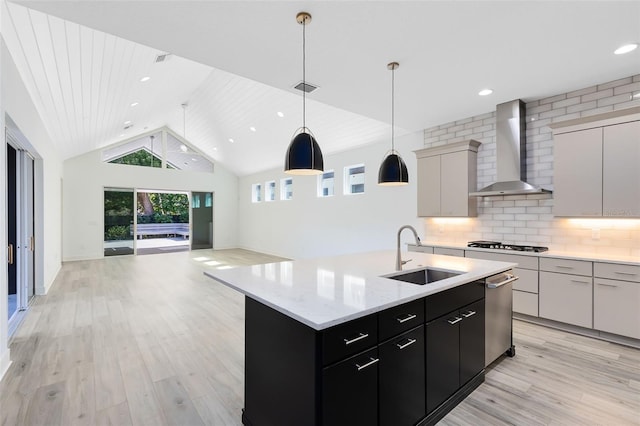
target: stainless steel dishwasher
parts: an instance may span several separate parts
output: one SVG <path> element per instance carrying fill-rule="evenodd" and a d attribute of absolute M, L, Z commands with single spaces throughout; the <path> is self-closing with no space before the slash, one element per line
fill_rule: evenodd
<path fill-rule="evenodd" d="M 485 278 L 485 283 L 486 287 L 485 296 L 485 367 L 492 363 L 504 353 L 511 357 L 515 356 L 515 348 L 512 337 L 512 283 L 519 278 L 511 270 Z"/>

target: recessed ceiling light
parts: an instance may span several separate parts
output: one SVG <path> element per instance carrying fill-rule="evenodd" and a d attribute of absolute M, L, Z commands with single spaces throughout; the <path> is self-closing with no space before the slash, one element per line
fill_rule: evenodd
<path fill-rule="evenodd" d="M 150 80 L 150 77 L 148 76 L 144 76 L 146 77 L 142 77 L 140 80 L 140 82 L 145 82 Z"/>
<path fill-rule="evenodd" d="M 183 152 L 187 152 L 188 149 L 186 145 L 182 144 L 180 146 L 180 150 Z"/>
<path fill-rule="evenodd" d="M 119 138 L 120 137 L 124 137 L 126 135 L 124 134 L 120 134 Z"/>
<path fill-rule="evenodd" d="M 129 105 L 132 107 L 134 107 L 140 104 L 138 102 L 134 102 Z"/>
<path fill-rule="evenodd" d="M 252 132 L 256 132 L 256 128 L 252 126 L 249 128 Z"/>
<path fill-rule="evenodd" d="M 486 88 L 488 89 L 484 89 L 479 92 L 478 91 L 478 95 L 482 96 L 486 96 L 492 94 L 494 90 Z"/>
<path fill-rule="evenodd" d="M 195 158 L 192 158 L 190 159 L 194 162 L 195 162 L 199 161 Z"/>
<path fill-rule="evenodd" d="M 628 53 L 634 50 L 638 47 L 638 43 L 630 43 L 619 47 L 619 48 L 614 51 L 614 54 L 619 55 Z"/>
<path fill-rule="evenodd" d="M 128 120 L 124 122 L 124 125 L 128 125 L 132 123 L 131 120 Z"/>
<path fill-rule="evenodd" d="M 216 147 L 214 147 L 213 150 L 216 151 L 219 149 Z"/>
<path fill-rule="evenodd" d="M 279 111 L 277 113 L 278 117 L 282 118 L 283 116 L 284 118 L 284 113 Z"/>
<path fill-rule="evenodd" d="M 234 143 L 235 142 L 233 138 L 229 138 L 228 140 L 230 143 Z"/>

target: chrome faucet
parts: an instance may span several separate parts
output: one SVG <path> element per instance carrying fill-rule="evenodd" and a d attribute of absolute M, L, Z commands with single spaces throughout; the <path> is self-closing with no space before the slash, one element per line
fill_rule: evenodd
<path fill-rule="evenodd" d="M 404 225 L 398 230 L 397 237 L 397 245 L 396 268 L 397 272 L 402 270 L 402 266 L 413 259 L 402 260 L 401 255 L 400 244 L 400 240 L 401 234 L 404 229 L 409 229 L 414 233 L 415 241 L 417 246 L 421 246 L 420 238 L 419 238 L 416 230 L 412 226 L 408 225 Z"/>

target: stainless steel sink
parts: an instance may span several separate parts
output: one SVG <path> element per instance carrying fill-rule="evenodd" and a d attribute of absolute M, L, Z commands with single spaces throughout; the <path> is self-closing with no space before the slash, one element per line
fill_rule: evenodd
<path fill-rule="evenodd" d="M 424 269 L 384 276 L 386 278 L 397 280 L 419 285 L 424 285 L 436 282 L 445 279 L 460 275 L 464 272 L 450 271 L 425 268 Z"/>

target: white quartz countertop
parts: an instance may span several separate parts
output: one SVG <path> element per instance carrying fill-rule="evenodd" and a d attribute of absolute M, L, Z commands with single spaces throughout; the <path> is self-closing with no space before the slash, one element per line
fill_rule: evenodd
<path fill-rule="evenodd" d="M 481 251 L 502 254 L 507 254 L 542 257 L 559 258 L 575 260 L 582 260 L 595 262 L 614 263 L 640 266 L 640 257 L 634 256 L 629 256 L 606 253 L 596 253 L 573 251 L 565 251 L 551 250 L 539 253 L 533 252 L 493 249 L 489 249 L 474 247 L 467 247 L 467 245 L 462 243 L 446 243 L 438 242 L 436 243 L 422 242 L 422 246 L 458 249 L 474 251 Z M 418 247 L 414 244 L 407 244 L 412 250 Z"/>
<path fill-rule="evenodd" d="M 515 264 L 449 256 L 403 252 L 403 258 L 413 260 L 403 267 L 405 272 L 424 267 L 463 272 L 460 275 L 425 285 L 413 284 L 382 277 L 395 274 L 395 251 L 390 250 L 349 255 L 281 262 L 205 272 L 207 276 L 315 329 L 320 330 L 451 288 L 511 269 Z"/>

